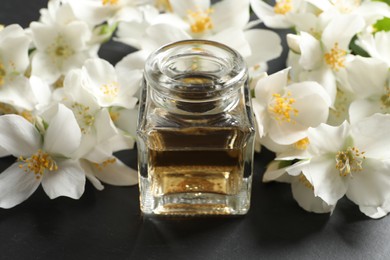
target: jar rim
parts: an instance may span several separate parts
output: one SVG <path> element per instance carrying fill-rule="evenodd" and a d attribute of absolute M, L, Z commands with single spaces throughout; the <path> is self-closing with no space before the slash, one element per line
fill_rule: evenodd
<path fill-rule="evenodd" d="M 230 90 L 243 81 L 247 80 L 247 68 L 243 57 L 235 50 L 221 43 L 214 41 L 199 39 L 185 40 L 167 44 L 159 48 L 150 54 L 146 61 L 144 71 L 145 79 L 152 88 L 158 91 L 166 94 L 179 93 L 206 92 L 212 96 L 220 95 L 224 92 Z M 170 66 L 169 62 L 173 63 L 178 59 L 192 55 L 195 57 L 201 57 L 209 59 L 214 59 L 215 66 L 220 68 L 219 74 L 213 79 L 202 81 L 183 81 L 179 75 L 173 75 L 167 66 Z M 212 75 L 217 73 L 214 71 L 203 71 L 205 75 L 207 74 Z"/>

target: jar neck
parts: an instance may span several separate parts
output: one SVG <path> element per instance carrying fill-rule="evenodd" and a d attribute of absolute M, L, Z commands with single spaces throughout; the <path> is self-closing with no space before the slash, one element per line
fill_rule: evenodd
<path fill-rule="evenodd" d="M 241 56 L 235 51 L 224 45 L 215 42 L 202 40 L 188 40 L 174 43 L 164 46 L 150 55 L 146 63 L 144 76 L 150 92 L 150 96 L 157 105 L 175 113 L 188 114 L 209 114 L 218 113 L 232 109 L 238 103 L 243 86 L 247 80 L 247 70 L 244 62 Z"/>

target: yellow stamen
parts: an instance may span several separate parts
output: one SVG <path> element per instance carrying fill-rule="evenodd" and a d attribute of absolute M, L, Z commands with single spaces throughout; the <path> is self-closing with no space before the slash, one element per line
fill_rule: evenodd
<path fill-rule="evenodd" d="M 46 49 L 46 51 L 50 56 L 52 60 L 52 62 L 56 64 L 57 66 L 61 67 L 63 63 L 63 61 L 67 59 L 74 54 L 74 50 L 70 47 L 62 35 L 58 35 L 54 42 Z"/>
<path fill-rule="evenodd" d="M 20 114 L 21 116 L 31 123 L 33 123 L 34 125 L 35 119 L 35 118 L 33 114 L 29 111 L 27 110 L 23 110 Z"/>
<path fill-rule="evenodd" d="M 291 0 L 276 0 L 276 3 L 274 7 L 274 11 L 277 15 L 278 14 L 284 15 L 292 10 L 292 5 Z"/>
<path fill-rule="evenodd" d="M 341 68 L 345 67 L 344 62 L 345 62 L 345 58 L 347 54 L 347 51 L 339 48 L 338 43 L 336 42 L 330 52 L 324 54 L 324 58 L 326 63 L 334 70 L 337 71 Z"/>
<path fill-rule="evenodd" d="M 25 162 L 21 164 L 20 163 L 19 168 L 23 169 L 27 173 L 32 172 L 34 173 L 36 178 L 39 179 L 44 175 L 45 170 L 52 171 L 57 171 L 58 167 L 55 161 L 49 154 L 42 151 L 43 150 L 39 150 L 29 158 L 19 157 L 19 161 L 23 162 Z"/>
<path fill-rule="evenodd" d="M 312 184 L 308 181 L 304 174 L 301 173 L 298 178 L 299 178 L 299 182 L 300 182 L 306 187 L 312 190 L 314 190 L 314 188 Z"/>
<path fill-rule="evenodd" d="M 273 105 L 269 106 L 269 110 L 273 115 L 274 113 L 274 118 L 278 121 L 283 121 L 290 122 L 292 121 L 291 116 L 292 115 L 297 116 L 299 112 L 298 110 L 292 107 L 292 106 L 295 102 L 295 98 L 290 98 L 292 93 L 288 92 L 286 97 L 282 97 L 280 94 L 276 93 L 273 94 L 274 99 L 273 101 Z"/>
<path fill-rule="evenodd" d="M 91 163 L 100 171 L 104 170 L 102 169 L 104 168 L 110 165 L 110 164 L 114 164 L 116 162 L 116 158 L 110 158 L 112 159 L 108 159 L 99 164 L 97 163 Z"/>
<path fill-rule="evenodd" d="M 386 109 L 390 108 L 390 89 L 389 87 L 385 87 L 385 92 L 380 98 L 380 99 L 382 103 L 382 104 L 381 108 L 386 110 Z"/>
<path fill-rule="evenodd" d="M 0 87 L 4 85 L 5 78 L 7 74 L 7 73 L 3 64 L 3 63 L 0 62 Z"/>
<path fill-rule="evenodd" d="M 120 115 L 119 112 L 110 110 L 109 113 L 110 117 L 113 122 L 115 122 L 119 119 Z"/>
<path fill-rule="evenodd" d="M 339 171 L 340 176 L 346 176 L 352 173 L 353 172 L 358 172 L 363 170 L 362 164 L 365 159 L 365 155 L 364 157 L 365 152 L 360 152 L 357 148 L 353 147 L 348 147 L 347 149 L 342 151 L 338 151 L 335 158 L 336 162 L 336 167 Z"/>
<path fill-rule="evenodd" d="M 120 0 L 102 0 L 102 4 L 105 6 L 106 5 L 117 5 L 119 1 Z"/>
<path fill-rule="evenodd" d="M 187 11 L 190 24 L 191 24 L 190 28 L 193 33 L 203 33 L 208 30 L 211 30 L 213 27 L 213 23 L 210 16 L 213 12 L 213 9 L 210 8 L 205 11 L 200 10 L 196 11 L 189 10 Z"/>
<path fill-rule="evenodd" d="M 172 12 L 173 12 L 173 9 L 171 5 L 169 0 L 157 0 L 155 4 L 158 9 L 163 11 Z"/>
<path fill-rule="evenodd" d="M 113 99 L 114 98 L 118 96 L 119 90 L 119 86 L 117 82 L 110 82 L 112 83 L 104 84 L 100 89 L 100 90 L 102 93 L 104 95 L 108 97 Z"/>
<path fill-rule="evenodd" d="M 310 143 L 308 138 L 306 138 L 308 137 L 304 138 L 300 140 L 295 143 L 294 144 L 295 148 L 299 150 L 306 150 L 309 144 Z"/>
<path fill-rule="evenodd" d="M 0 115 L 7 114 L 17 114 L 17 113 L 16 109 L 12 106 L 5 103 L 1 103 L 0 101 Z"/>
<path fill-rule="evenodd" d="M 92 126 L 94 125 L 95 121 L 95 117 L 92 115 L 89 107 L 79 103 L 75 102 L 71 107 L 75 115 L 77 122 L 79 123 L 80 129 L 83 134 L 87 134 Z"/>

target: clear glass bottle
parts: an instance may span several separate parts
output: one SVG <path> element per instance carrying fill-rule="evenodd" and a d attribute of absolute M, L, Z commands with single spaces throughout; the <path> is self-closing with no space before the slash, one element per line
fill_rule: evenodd
<path fill-rule="evenodd" d="M 174 43 L 161 47 L 148 58 L 145 67 L 143 88 L 140 103 L 138 127 L 138 161 L 141 210 L 147 214 L 176 215 L 243 215 L 249 210 L 253 167 L 252 167 L 255 132 L 248 83 L 247 69 L 242 57 L 235 51 L 220 43 L 202 40 L 189 40 Z"/>

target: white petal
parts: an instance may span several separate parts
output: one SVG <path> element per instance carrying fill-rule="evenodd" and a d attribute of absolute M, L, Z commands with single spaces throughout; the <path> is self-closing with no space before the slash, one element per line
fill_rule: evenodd
<path fill-rule="evenodd" d="M 310 143 L 309 150 L 311 154 L 316 155 L 322 155 L 330 153 L 334 153 L 338 151 L 343 148 L 345 141 L 349 134 L 349 129 L 350 129 L 349 125 L 346 121 L 341 125 L 336 127 L 327 125 L 326 124 L 322 124 L 315 128 L 308 128 L 308 136 Z"/>
<path fill-rule="evenodd" d="M 191 36 L 187 34 L 184 30 L 165 24 L 157 24 L 151 26 L 146 29 L 146 35 L 147 37 L 142 40 L 142 48 L 149 51 L 153 51 L 158 48 L 166 44 L 182 40 L 186 40 L 191 39 Z"/>
<path fill-rule="evenodd" d="M 332 158 L 327 158 L 327 156 L 313 158 L 307 166 L 303 167 L 302 171 L 305 176 L 309 182 L 313 185 L 314 189 L 314 195 L 319 197 L 323 200 L 329 205 L 336 205 L 337 201 L 344 196 L 347 191 L 347 179 L 343 179 L 344 177 L 340 176 L 339 173 L 335 167 L 335 160 Z"/>
<path fill-rule="evenodd" d="M 266 26 L 272 28 L 289 28 L 293 26 L 286 18 L 284 15 L 275 14 L 273 7 L 269 6 L 268 4 L 261 0 L 252 0 L 250 1 L 252 9 L 255 13 L 258 18 L 263 21 Z"/>
<path fill-rule="evenodd" d="M 299 177 L 295 177 L 294 180 L 291 185 L 292 193 L 294 198 L 301 207 L 307 211 L 311 212 L 320 213 L 328 213 L 332 212 L 335 207 L 335 205 L 329 205 L 323 200 L 319 197 L 314 196 L 314 193 L 312 189 L 306 186 L 305 185 L 305 184 L 301 182 Z"/>
<path fill-rule="evenodd" d="M 34 173 L 26 173 L 23 169 L 19 168 L 20 163 L 16 162 L 10 166 L 10 167 L 0 174 L 0 208 L 11 208 L 19 204 L 24 201 L 39 187 L 40 181 L 36 179 Z"/>
<path fill-rule="evenodd" d="M 252 101 L 253 111 L 256 119 L 257 131 L 259 137 L 261 138 L 265 136 L 268 132 L 269 128 L 268 124 L 267 108 L 260 102 L 255 98 L 253 98 Z"/>
<path fill-rule="evenodd" d="M 94 173 L 91 168 L 91 164 L 86 160 L 80 160 L 80 164 L 84 171 L 87 179 L 88 179 L 97 190 L 103 190 L 104 188 L 104 187 L 99 180 L 95 177 Z"/>
<path fill-rule="evenodd" d="M 390 206 L 388 200 L 386 202 L 386 206 L 377 207 L 375 206 L 359 206 L 360 211 L 369 217 L 376 219 L 381 218 L 387 215 L 390 211 Z"/>
<path fill-rule="evenodd" d="M 268 133 L 270 138 L 275 142 L 281 145 L 289 145 L 294 143 L 306 137 L 307 135 L 307 126 L 301 124 L 296 120 L 293 114 L 291 122 L 283 121 L 272 118 L 270 125 L 269 131 Z"/>
<path fill-rule="evenodd" d="M 249 44 L 251 49 L 251 54 L 247 59 L 246 57 L 247 66 L 250 67 L 254 65 L 259 63 L 268 61 L 279 57 L 282 52 L 281 40 L 278 34 L 269 30 L 255 29 L 245 31 L 245 37 Z M 264 39 L 268 39 L 265 42 Z"/>
<path fill-rule="evenodd" d="M 99 179 L 105 183 L 118 186 L 123 186 L 134 185 L 138 183 L 138 173 L 135 169 L 130 168 L 118 159 L 115 158 L 115 163 L 110 163 L 106 166 L 103 166 L 100 168 L 95 167 L 94 172 L 95 176 Z"/>
<path fill-rule="evenodd" d="M 245 35 L 242 29 L 236 28 L 228 28 L 213 35 L 209 37 L 206 39 L 211 40 L 223 43 L 237 51 L 244 57 L 248 57 L 251 53 L 251 48 L 248 42 L 245 37 Z M 234 35 L 234 37 L 231 36 Z"/>
<path fill-rule="evenodd" d="M 85 174 L 79 163 L 77 161 L 67 160 L 57 161 L 58 169 L 57 171 L 50 172 L 46 172 L 43 177 L 42 182 L 42 186 L 47 195 L 52 199 L 56 198 L 60 196 L 64 196 L 69 197 L 75 199 L 79 199 L 84 192 L 85 182 Z"/>
<path fill-rule="evenodd" d="M 233 27 L 242 28 L 248 23 L 250 17 L 249 14 L 249 0 L 243 0 L 239 1 L 233 0 L 226 0 L 218 2 L 212 6 L 213 10 L 213 13 L 211 13 L 211 17 L 213 24 L 213 30 L 218 31 L 224 30 L 225 28 L 229 28 Z"/>
<path fill-rule="evenodd" d="M 283 70 L 266 77 L 261 78 L 258 82 L 255 89 L 255 97 L 260 100 L 268 102 L 272 97 L 273 93 L 280 93 L 287 84 L 288 74 L 290 69 L 288 68 Z"/>
<path fill-rule="evenodd" d="M 390 159 L 390 141 L 389 134 L 388 130 L 390 129 L 390 114 L 375 114 L 367 118 L 361 120 L 351 126 L 351 135 L 356 145 L 356 147 L 365 152 L 365 156 L 369 158 L 384 159 Z"/>
<path fill-rule="evenodd" d="M 0 87 L 0 102 L 12 105 L 12 106 L 30 111 L 33 110 L 34 106 L 36 102 L 32 96 L 33 94 L 31 90 L 31 87 L 27 78 L 21 75 L 12 79 L 12 81 L 8 82 L 7 86 Z"/>
<path fill-rule="evenodd" d="M 99 143 L 104 141 L 116 135 L 117 131 L 115 126 L 112 121 L 108 112 L 107 109 L 102 109 L 96 114 L 95 119 L 95 127 L 97 131 L 97 140 Z"/>
<path fill-rule="evenodd" d="M 88 59 L 84 64 L 83 69 L 89 76 L 93 83 L 94 83 L 95 87 L 98 87 L 103 84 L 110 81 L 115 81 L 116 79 L 115 69 L 114 68 L 110 63 L 103 59 L 97 58 L 93 59 Z"/>
<path fill-rule="evenodd" d="M 287 174 L 286 171 L 285 167 L 281 167 L 281 165 L 285 162 L 281 161 L 273 161 L 267 165 L 267 168 L 263 176 L 263 182 L 267 182 L 274 181 L 282 182 L 291 183 L 293 177 Z"/>
<path fill-rule="evenodd" d="M 323 54 L 320 43 L 318 40 L 311 35 L 305 32 L 301 32 L 300 43 L 301 56 L 299 62 L 302 67 L 307 70 L 317 69 L 321 66 L 323 58 Z"/>
<path fill-rule="evenodd" d="M 19 73 L 23 74 L 29 64 L 28 50 L 31 41 L 30 39 L 19 25 L 11 25 L 2 30 L 7 30 L 9 35 L 1 40 L 0 47 L 1 59 L 4 66 L 7 71 L 15 73 Z"/>
<path fill-rule="evenodd" d="M 115 121 L 116 126 L 134 137 L 136 137 L 137 122 L 138 114 L 138 109 L 137 107 L 133 109 L 123 109 L 119 111 L 118 110 L 119 116 L 119 117 L 117 121 Z"/>
<path fill-rule="evenodd" d="M 68 156 L 75 151 L 80 146 L 81 138 L 81 133 L 80 128 L 78 124 L 72 111 L 63 105 L 59 103 L 57 114 L 51 120 L 48 128 L 45 134 L 44 139 L 44 150 L 52 154 L 57 155 L 55 154 L 61 155 Z"/>
<path fill-rule="evenodd" d="M 31 22 L 30 27 L 35 47 L 40 51 L 45 51 L 54 41 L 54 40 L 58 33 L 58 28 L 54 26 L 50 26 L 37 22 Z"/>
<path fill-rule="evenodd" d="M 367 58 L 356 56 L 352 61 L 346 64 L 346 70 L 348 78 L 349 83 L 351 88 L 356 95 L 361 98 L 365 98 L 370 96 L 374 94 L 379 94 L 383 91 L 388 75 L 388 67 L 385 62 L 375 59 L 371 58 Z"/>
<path fill-rule="evenodd" d="M 377 101 L 368 99 L 357 99 L 350 104 L 349 109 L 349 117 L 351 124 L 355 123 L 366 117 L 368 117 L 376 113 L 378 113 L 382 112 L 381 106 L 383 105 L 381 103 L 378 99 Z"/>
<path fill-rule="evenodd" d="M 10 152 L 9 152 L 2 147 L 0 145 L 0 158 L 3 157 L 11 155 Z"/>
<path fill-rule="evenodd" d="M 314 81 L 315 81 L 322 85 L 328 94 L 331 100 L 331 104 L 334 104 L 336 97 L 337 94 L 336 79 L 331 69 L 330 69 L 326 66 L 321 66 L 321 67 L 315 70 L 300 73 L 301 81 L 307 80 Z"/>
<path fill-rule="evenodd" d="M 207 10 L 210 6 L 210 0 L 188 0 L 184 1 L 180 0 L 171 0 L 169 1 L 172 7 L 174 13 L 175 13 L 183 17 L 187 16 L 186 15 L 189 10 L 195 11 L 199 9 L 205 11 L 203 10 Z"/>
<path fill-rule="evenodd" d="M 57 66 L 56 65 L 46 53 L 42 52 L 36 52 L 33 54 L 32 63 L 32 75 L 39 77 L 47 83 L 49 84 L 53 83 L 60 77 L 61 73 Z"/>
<path fill-rule="evenodd" d="M 387 203 L 390 198 L 390 175 L 388 174 L 390 170 L 390 161 L 384 161 L 369 159 L 363 160 L 363 170 L 360 172 L 353 173 L 349 181 L 349 187 L 347 193 L 347 197 L 351 200 L 356 204 L 360 206 L 367 207 L 383 207 Z M 372 217 L 381 217 L 382 214 L 377 215 L 373 213 Z M 387 208 L 387 214 L 390 210 L 390 208 Z"/>
<path fill-rule="evenodd" d="M 44 82 L 39 78 L 35 76 L 31 76 L 29 80 L 30 82 L 31 89 L 35 98 L 37 102 L 36 108 L 38 109 L 47 105 L 50 103 L 51 93 L 51 91 L 49 85 Z"/>
<path fill-rule="evenodd" d="M 16 157 L 23 156 L 29 156 L 35 153 L 41 146 L 41 136 L 37 130 L 32 124 L 22 117 L 17 115 L 4 115 L 0 117 L 0 134 L 1 146 L 8 152 Z"/>
<path fill-rule="evenodd" d="M 343 50 L 347 50 L 350 42 L 353 36 L 362 30 L 365 24 L 364 20 L 361 16 L 355 15 L 338 15 L 333 18 L 328 25 L 324 30 L 322 36 L 322 41 L 327 49 L 328 51 L 335 46 L 333 45 L 337 42 L 339 48 Z"/>

